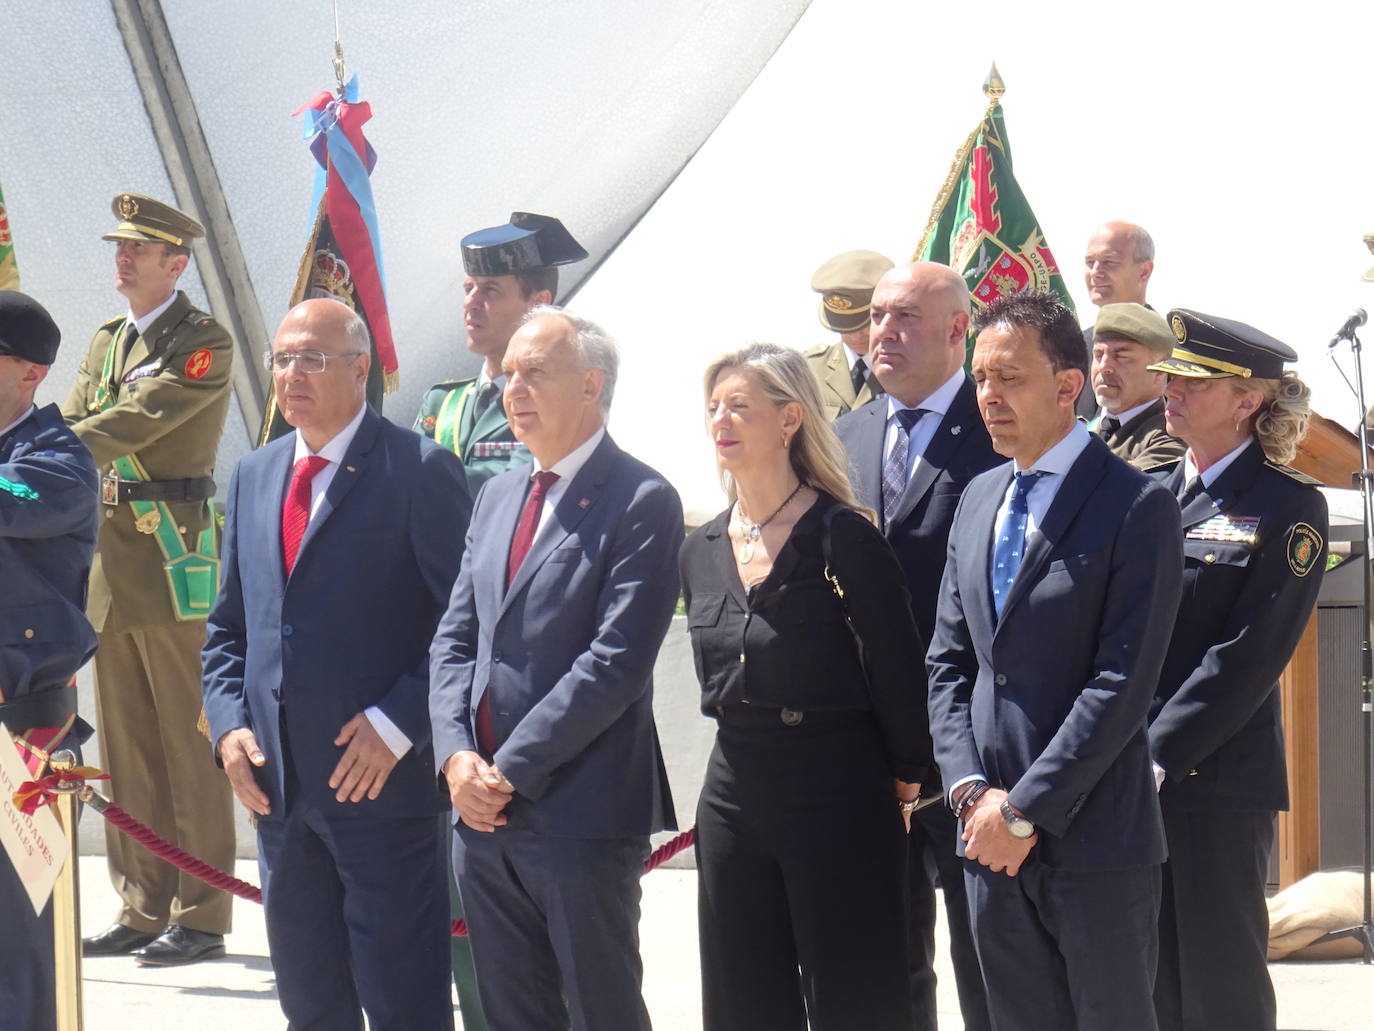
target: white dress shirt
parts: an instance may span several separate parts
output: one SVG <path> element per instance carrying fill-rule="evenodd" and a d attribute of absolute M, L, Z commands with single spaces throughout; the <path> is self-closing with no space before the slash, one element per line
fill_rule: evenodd
<path fill-rule="evenodd" d="M 1236 448 L 1209 466 L 1207 470 L 1199 472 L 1190 448 L 1185 454 L 1183 469 L 1185 486 L 1194 479 L 1200 477 L 1204 487 L 1210 488 L 1221 475 L 1253 442 L 1253 438 L 1248 438 Z"/>
<path fill-rule="evenodd" d="M 555 463 L 548 471 L 558 474 L 559 478 L 546 493 L 533 540 L 537 541 L 546 530 L 559 500 L 567 490 L 571 481 L 583 467 L 605 436 L 605 429 L 603 425 L 593 435 L 567 455 Z M 535 473 L 544 470 L 536 458 L 531 480 Z"/>
<path fill-rule="evenodd" d="M 907 457 L 908 463 L 906 481 L 910 482 L 929 444 L 964 382 L 965 374 L 961 366 L 950 378 L 919 404 L 910 407 L 924 409 L 925 413 L 912 426 L 909 432 Z M 898 411 L 908 408 L 889 394 L 888 415 L 883 453 L 884 466 L 896 442 L 899 429 Z"/>
<path fill-rule="evenodd" d="M 126 314 L 126 320 L 135 326 L 140 336 L 144 335 L 152 324 L 159 317 L 168 309 L 176 298 L 175 290 L 166 300 L 156 307 L 136 319 L 130 309 Z"/>
<path fill-rule="evenodd" d="M 362 421 L 366 408 L 364 403 L 347 425 L 317 452 L 312 452 L 297 430 L 293 463 L 312 455 L 325 458 L 329 463 L 317 473 L 311 481 L 310 520 L 315 518 L 328 487 L 337 473 Z M 372 726 L 398 760 L 412 748 L 412 741 L 377 706 L 370 706 L 363 710 Z"/>
<path fill-rule="evenodd" d="M 1103 419 L 1110 417 L 1117 419 L 1123 427 L 1151 406 L 1155 404 L 1158 398 L 1152 398 L 1143 403 L 1116 414 L 1111 413 L 1104 409 L 1100 409 L 1096 418 L 1093 422 L 1094 428 L 1099 427 Z"/>

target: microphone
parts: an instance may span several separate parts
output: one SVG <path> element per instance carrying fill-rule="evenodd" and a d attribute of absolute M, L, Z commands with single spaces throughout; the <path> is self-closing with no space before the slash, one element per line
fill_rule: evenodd
<path fill-rule="evenodd" d="M 1357 308 L 1345 321 L 1327 346 L 1330 348 L 1334 348 L 1344 341 L 1348 341 L 1354 336 L 1355 330 L 1366 324 L 1368 316 L 1364 308 Z"/>

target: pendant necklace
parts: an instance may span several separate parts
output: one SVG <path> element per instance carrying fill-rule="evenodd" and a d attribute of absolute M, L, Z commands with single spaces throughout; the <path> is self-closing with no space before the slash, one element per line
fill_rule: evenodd
<path fill-rule="evenodd" d="M 775 519 L 799 493 L 803 485 L 800 481 L 796 487 L 773 513 L 760 522 L 746 523 L 737 500 L 735 509 L 739 518 L 737 525 L 744 540 L 737 553 L 740 564 L 749 564 L 754 556 L 754 542 L 760 539 L 763 528 Z"/>

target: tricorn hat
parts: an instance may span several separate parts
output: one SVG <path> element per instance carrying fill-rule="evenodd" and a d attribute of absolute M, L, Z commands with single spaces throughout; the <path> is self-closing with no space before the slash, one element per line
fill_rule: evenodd
<path fill-rule="evenodd" d="M 556 217 L 513 211 L 507 224 L 479 230 L 462 237 L 461 246 L 465 272 L 471 276 L 496 276 L 509 275 L 573 263 L 589 256 Z"/>

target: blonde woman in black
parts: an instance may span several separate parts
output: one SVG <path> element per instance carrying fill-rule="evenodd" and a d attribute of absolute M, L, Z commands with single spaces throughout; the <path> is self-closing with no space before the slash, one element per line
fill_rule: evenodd
<path fill-rule="evenodd" d="M 881 534 L 854 504 L 841 447 L 822 413 L 817 384 L 800 354 L 775 345 L 754 344 L 712 362 L 705 376 L 708 430 L 730 506 L 684 542 L 681 566 L 703 711 L 720 724 L 697 813 L 704 1031 L 785 1031 L 910 1031 L 913 1020 L 907 978 L 904 826 L 931 766 L 923 656 L 925 647 L 912 621 L 902 572 Z"/>

